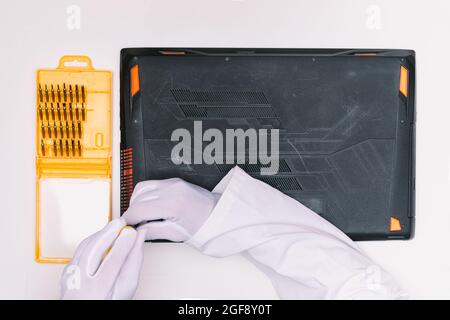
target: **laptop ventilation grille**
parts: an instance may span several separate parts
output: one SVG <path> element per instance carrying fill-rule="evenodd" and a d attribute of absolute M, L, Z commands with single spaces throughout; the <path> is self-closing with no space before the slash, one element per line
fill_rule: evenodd
<path fill-rule="evenodd" d="M 278 117 L 263 92 L 259 91 L 192 91 L 184 89 L 171 89 L 172 95 L 186 118 L 274 118 Z"/>
<path fill-rule="evenodd" d="M 121 150 L 121 209 L 121 215 L 127 210 L 129 206 L 129 202 L 133 191 L 133 152 L 131 148 Z"/>
<path fill-rule="evenodd" d="M 235 104 L 242 105 L 240 104 L 253 105 L 270 105 L 266 97 L 262 91 L 193 91 L 186 89 L 170 89 L 177 103 L 200 103 Z"/>

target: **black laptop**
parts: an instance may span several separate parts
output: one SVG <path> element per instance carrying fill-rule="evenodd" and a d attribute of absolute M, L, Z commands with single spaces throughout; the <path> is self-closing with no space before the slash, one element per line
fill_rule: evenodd
<path fill-rule="evenodd" d="M 129 48 L 121 50 L 121 213 L 127 209 L 133 188 L 139 181 L 177 177 L 211 190 L 236 164 L 254 178 L 259 179 L 302 203 L 335 225 L 355 240 L 411 239 L 414 229 L 415 168 L 415 54 L 412 50 L 362 49 L 273 49 Z"/>

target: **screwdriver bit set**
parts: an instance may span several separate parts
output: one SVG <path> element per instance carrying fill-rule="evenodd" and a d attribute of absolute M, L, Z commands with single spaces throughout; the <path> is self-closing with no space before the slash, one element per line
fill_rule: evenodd
<path fill-rule="evenodd" d="M 63 263 L 69 260 L 65 257 L 52 257 L 45 253 L 41 245 L 41 233 L 44 223 L 45 212 L 41 212 L 41 203 L 49 199 L 41 199 L 41 189 L 42 182 L 48 179 L 77 179 L 83 183 L 83 179 L 90 181 L 97 179 L 111 181 L 111 111 L 112 75 L 110 71 L 94 70 L 90 58 L 83 56 L 62 56 L 56 69 L 41 69 L 37 71 L 36 88 L 36 177 L 37 181 L 36 230 L 36 262 Z M 108 212 L 108 221 L 112 215 Z"/>
<path fill-rule="evenodd" d="M 82 157 L 82 140 L 83 130 L 86 119 L 86 89 L 84 85 L 61 83 L 56 85 L 50 84 L 39 85 L 38 90 L 38 95 L 39 99 L 38 110 L 40 133 L 40 151 L 42 156 L 65 157 Z"/>

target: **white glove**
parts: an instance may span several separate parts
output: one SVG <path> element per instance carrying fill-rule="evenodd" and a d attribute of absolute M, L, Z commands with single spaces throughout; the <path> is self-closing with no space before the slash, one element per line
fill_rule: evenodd
<path fill-rule="evenodd" d="M 128 225 L 141 225 L 137 230 L 146 232 L 146 240 L 164 239 L 179 242 L 189 240 L 200 228 L 204 223 L 214 208 L 220 196 L 200 187 L 178 178 L 163 180 L 154 180 L 141 182 L 136 185 L 130 201 L 130 206 L 123 216 Z"/>
<path fill-rule="evenodd" d="M 138 232 L 131 227 L 127 227 L 124 219 L 120 218 L 112 221 L 101 230 L 82 241 L 79 245 L 70 264 L 64 269 L 61 280 L 61 299 L 131 299 L 137 289 L 140 271 L 143 259 L 143 247 L 145 232 Z"/>

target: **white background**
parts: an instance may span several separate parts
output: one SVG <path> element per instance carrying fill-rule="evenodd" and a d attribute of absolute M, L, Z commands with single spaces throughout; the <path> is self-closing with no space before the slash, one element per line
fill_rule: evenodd
<path fill-rule="evenodd" d="M 0 298 L 58 298 L 61 266 L 34 263 L 35 193 L 35 73 L 37 68 L 56 67 L 59 57 L 65 54 L 85 54 L 91 57 L 96 68 L 112 70 L 114 75 L 114 175 L 113 214 L 119 214 L 119 51 L 124 47 L 166 46 L 181 47 L 270 47 L 319 48 L 396 48 L 415 49 L 417 56 L 417 161 L 416 235 L 415 240 L 361 243 L 364 250 L 377 262 L 393 274 L 413 298 L 450 298 L 450 252 L 448 245 L 450 234 L 450 142 L 449 66 L 450 40 L 450 1 L 380 1 L 376 0 L 330 1 L 203 0 L 155 1 L 60 1 L 0 1 L 0 169 Z M 183 245 L 169 244 L 148 244 L 145 248 L 145 261 L 137 298 L 276 298 L 275 293 L 266 277 L 240 256 L 221 259 L 206 257 Z M 81 29 L 70 30 L 67 25 L 67 6 L 75 4 L 81 8 Z"/>

